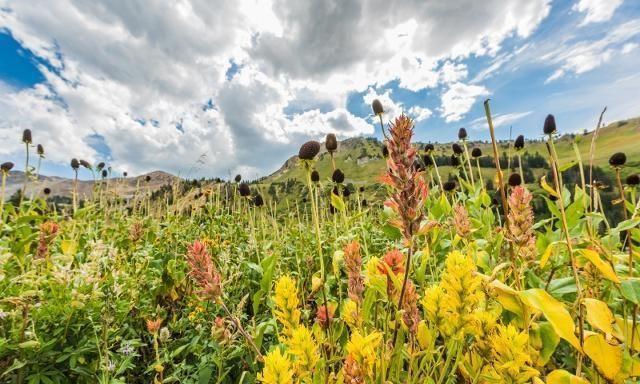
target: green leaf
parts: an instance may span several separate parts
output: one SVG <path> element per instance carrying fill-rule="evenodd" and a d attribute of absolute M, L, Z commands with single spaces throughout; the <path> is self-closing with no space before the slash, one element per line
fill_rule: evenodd
<path fill-rule="evenodd" d="M 341 212 L 345 212 L 346 210 L 345 204 L 341 196 L 339 196 L 333 193 L 331 193 L 331 205 L 337 210 Z"/>
<path fill-rule="evenodd" d="M 626 279 L 622 281 L 621 286 L 621 292 L 624 298 L 633 303 L 639 306 L 640 302 L 640 279 Z"/>
<path fill-rule="evenodd" d="M 574 332 L 575 326 L 573 319 L 563 304 L 554 298 L 548 293 L 542 289 L 531 289 L 517 293 L 522 301 L 527 305 L 543 313 L 545 317 L 553 327 L 556 332 L 559 336 L 567 341 L 578 350 L 581 351 L 580 343 Z"/>

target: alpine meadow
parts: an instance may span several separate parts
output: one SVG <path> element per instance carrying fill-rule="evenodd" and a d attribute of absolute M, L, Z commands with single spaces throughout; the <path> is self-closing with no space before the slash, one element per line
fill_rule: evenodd
<path fill-rule="evenodd" d="M 0 383 L 25 384 L 93 383 L 396 384 L 619 384 L 640 382 L 640 119 L 639 86 L 640 7 L 632 0 L 570 0 L 413 2 L 345 1 L 213 1 L 50 2 L 0 0 L 0 122 Z"/>

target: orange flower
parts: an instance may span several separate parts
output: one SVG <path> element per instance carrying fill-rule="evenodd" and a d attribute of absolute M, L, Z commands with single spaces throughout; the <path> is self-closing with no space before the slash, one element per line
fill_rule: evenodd
<path fill-rule="evenodd" d="M 152 333 L 153 334 L 157 333 L 162 323 L 162 318 L 158 318 L 154 320 L 148 319 L 146 321 L 146 325 L 148 332 Z"/>

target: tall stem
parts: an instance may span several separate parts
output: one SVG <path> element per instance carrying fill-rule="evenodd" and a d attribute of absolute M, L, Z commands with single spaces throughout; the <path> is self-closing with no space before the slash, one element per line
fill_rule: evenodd
<path fill-rule="evenodd" d="M 25 143 L 26 155 L 25 167 L 24 174 L 24 181 L 22 191 L 20 198 L 20 205 L 21 205 L 25 195 L 27 186 L 28 180 L 30 176 L 29 165 L 29 143 Z"/>
<path fill-rule="evenodd" d="M 469 173 L 474 191 L 475 189 L 475 183 L 474 179 L 473 170 L 471 163 L 471 161 L 468 150 L 466 140 L 462 140 L 463 144 L 468 167 L 469 169 Z"/>
<path fill-rule="evenodd" d="M 623 217 L 625 221 L 628 220 L 628 214 L 626 204 L 626 199 L 620 176 L 620 167 L 615 167 L 616 178 L 617 184 L 619 190 L 623 213 Z M 633 241 L 630 236 L 630 232 L 626 230 L 625 239 L 628 243 L 628 249 L 629 253 L 628 258 L 628 273 L 630 277 L 633 275 Z"/>
<path fill-rule="evenodd" d="M 0 198 L 0 222 L 4 222 L 4 210 L 3 212 L 4 206 L 6 183 L 7 172 L 1 171 L 2 173 L 2 182 Z"/>
<path fill-rule="evenodd" d="M 503 175 L 501 168 L 500 163 L 498 152 L 497 143 L 495 136 L 494 126 L 492 120 L 489 102 L 488 98 L 484 103 L 485 112 L 490 131 L 494 156 L 495 166 L 496 166 L 499 183 L 499 188 L 503 205 L 503 211 L 505 218 L 505 224 L 508 223 L 508 205 L 504 186 Z"/>

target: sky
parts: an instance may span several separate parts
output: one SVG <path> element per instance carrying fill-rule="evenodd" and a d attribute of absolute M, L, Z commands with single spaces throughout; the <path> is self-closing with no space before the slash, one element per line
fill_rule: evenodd
<path fill-rule="evenodd" d="M 381 136 L 380 128 L 369 104 L 378 97 L 384 105 L 386 122 L 403 112 L 416 120 L 416 141 L 445 142 L 455 140 L 459 127 L 467 128 L 471 140 L 489 139 L 482 101 L 490 97 L 498 138 L 519 135 L 540 139 L 545 115 L 555 114 L 560 133 L 594 129 L 602 108 L 608 106 L 604 123 L 640 115 L 640 1 L 636 0 L 449 0 L 409 0 L 400 2 L 377 0 L 247 0 L 221 1 L 199 0 L 156 1 L 128 0 L 0 0 L 0 162 L 14 161 L 18 170 L 24 167 L 23 129 L 31 128 L 35 144 L 43 144 L 46 154 L 42 174 L 70 176 L 70 158 L 109 163 L 115 175 L 125 171 L 133 175 L 160 169 L 186 177 L 226 177 L 240 173 L 248 180 L 276 171 L 307 140 L 322 140 L 327 133 L 335 133 L 339 139 L 360 136 Z"/>

